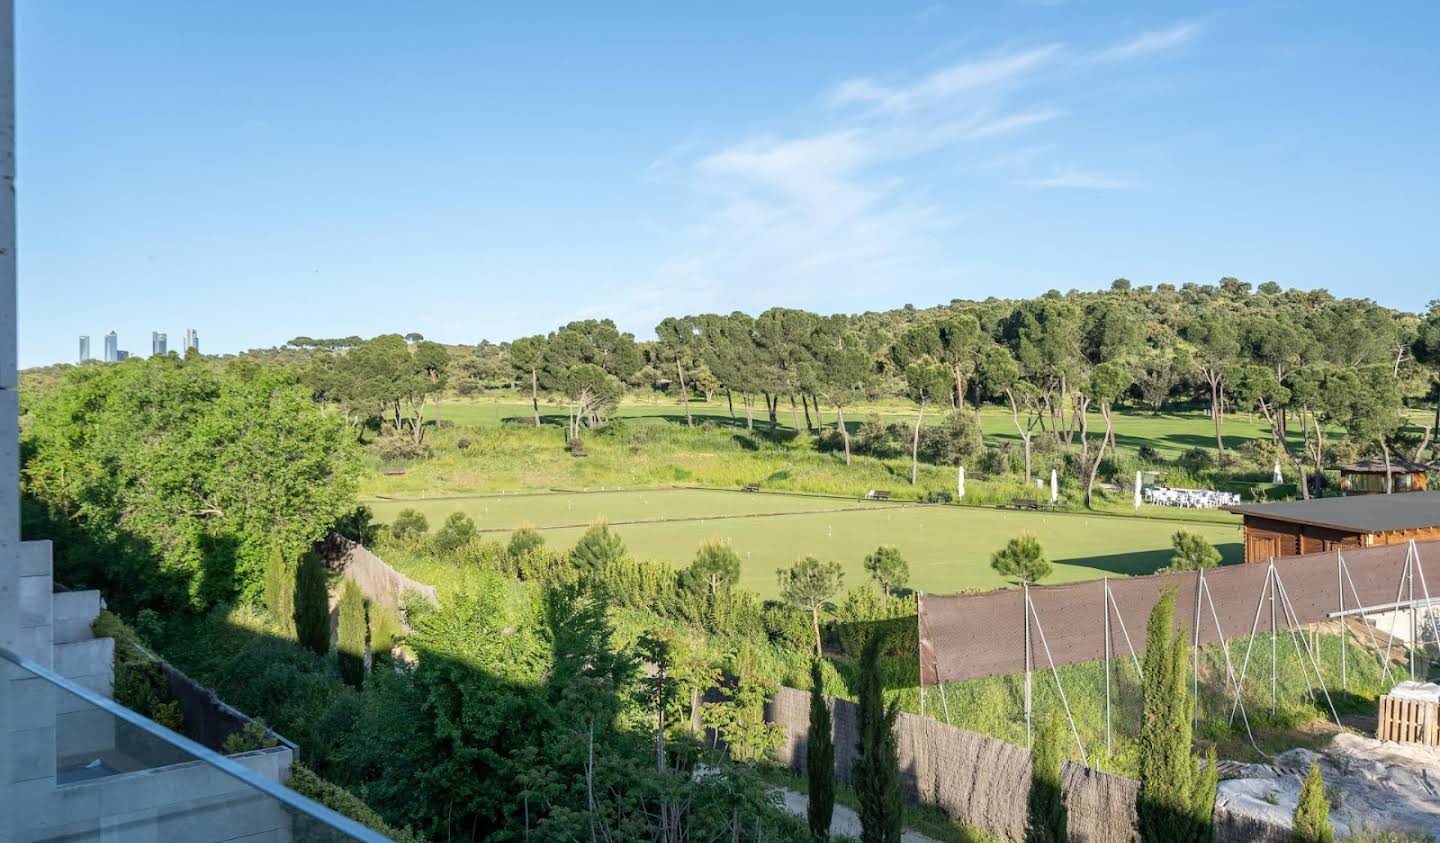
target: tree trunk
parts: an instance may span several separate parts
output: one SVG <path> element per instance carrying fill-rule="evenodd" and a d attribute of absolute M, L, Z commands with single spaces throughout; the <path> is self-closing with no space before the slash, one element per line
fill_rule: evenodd
<path fill-rule="evenodd" d="M 1024 449 L 1024 485 L 1028 489 L 1032 478 L 1030 452 L 1030 433 L 1021 425 L 1018 415 L 1018 406 L 1011 390 L 1006 388 L 1006 395 L 1012 410 L 1012 420 L 1022 440 Z"/>
<path fill-rule="evenodd" d="M 823 430 L 824 424 L 822 412 L 818 397 L 812 394 L 811 401 L 815 411 L 815 422 L 817 430 Z"/>
<path fill-rule="evenodd" d="M 1389 495 L 1393 493 L 1393 477 L 1390 450 L 1383 435 L 1380 440 L 1384 461 L 1386 473 L 1385 482 L 1385 494 Z"/>
<path fill-rule="evenodd" d="M 733 403 L 733 394 L 730 388 L 726 388 L 727 401 L 729 408 L 729 414 L 731 419 L 734 420 L 735 414 Z"/>
<path fill-rule="evenodd" d="M 742 397 L 742 402 L 744 405 L 746 413 L 746 431 L 753 433 L 753 397 L 746 393 Z"/>
<path fill-rule="evenodd" d="M 1093 509 L 1093 489 L 1098 473 L 1098 468 L 1102 460 L 1113 427 L 1110 407 L 1107 403 L 1102 401 L 1100 409 L 1106 425 L 1106 434 L 1103 438 L 1099 448 L 1095 454 L 1094 461 L 1089 464 L 1089 469 L 1085 491 L 1085 505 L 1087 509 Z"/>
<path fill-rule="evenodd" d="M 1211 387 L 1211 406 L 1214 425 L 1218 456 L 1217 463 L 1223 466 L 1225 459 L 1225 452 L 1222 435 L 1221 418 L 1220 374 L 1218 372 L 1207 377 Z"/>
<path fill-rule="evenodd" d="M 918 474 L 918 445 L 925 404 L 925 400 L 922 396 L 919 405 L 912 443 L 912 467 L 910 483 L 913 486 L 917 484 Z"/>
<path fill-rule="evenodd" d="M 532 404 L 534 421 L 534 426 L 539 427 L 541 423 L 540 416 L 538 409 L 538 369 L 531 369 Z"/>
<path fill-rule="evenodd" d="M 771 430 L 774 431 L 778 425 L 777 412 L 778 414 L 778 394 L 772 403 L 770 393 L 762 393 L 767 407 L 767 411 Z"/>
<path fill-rule="evenodd" d="M 805 415 L 807 432 L 812 434 L 815 433 L 815 428 L 812 422 L 812 418 L 810 412 L 809 400 L 806 394 L 802 393 L 801 400 L 804 410 Z M 793 396 L 792 398 L 792 406 L 793 404 Z"/>
<path fill-rule="evenodd" d="M 956 367 L 956 410 L 964 410 L 966 406 L 965 390 L 966 388 L 966 379 L 961 370 L 959 364 Z"/>
<path fill-rule="evenodd" d="M 837 420 L 837 425 L 841 434 L 844 447 L 845 459 L 847 466 L 851 464 L 851 457 L 850 442 L 848 434 L 848 430 L 845 424 L 843 413 L 843 406 L 836 404 Z"/>
<path fill-rule="evenodd" d="M 792 422 L 793 428 L 796 432 L 798 434 L 800 428 L 799 425 L 799 414 L 793 393 L 791 393 L 789 398 L 792 408 Z M 807 410 L 807 419 L 808 417 L 808 408 Z"/>
<path fill-rule="evenodd" d="M 680 357 L 677 355 L 676 362 L 677 374 L 679 381 L 680 392 L 686 415 L 687 422 L 687 426 L 693 428 L 693 421 L 689 405 L 689 396 L 685 381 L 683 367 Z"/>

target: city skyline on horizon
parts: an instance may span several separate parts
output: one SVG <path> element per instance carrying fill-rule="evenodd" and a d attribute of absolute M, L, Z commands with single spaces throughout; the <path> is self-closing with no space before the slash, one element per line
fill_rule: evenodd
<path fill-rule="evenodd" d="M 147 357 L 159 356 L 173 351 L 183 353 L 193 347 L 198 351 L 198 331 L 193 328 L 186 328 L 184 334 L 184 343 L 180 349 L 168 349 L 168 331 L 151 330 L 151 352 Z M 137 355 L 133 352 L 119 347 L 120 333 L 115 329 L 111 329 L 104 334 L 100 335 L 103 341 L 103 350 L 99 362 L 117 362 Z M 91 334 L 78 334 L 78 349 L 75 362 L 80 363 L 96 360 L 91 353 Z M 68 361 L 53 361 L 40 366 L 60 364 Z"/>

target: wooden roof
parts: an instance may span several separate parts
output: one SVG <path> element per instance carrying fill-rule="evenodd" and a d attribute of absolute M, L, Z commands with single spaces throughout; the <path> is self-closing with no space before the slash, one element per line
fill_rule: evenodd
<path fill-rule="evenodd" d="M 1367 460 L 1359 462 L 1335 465 L 1337 470 L 1347 473 L 1362 473 L 1385 474 L 1386 468 L 1383 460 Z M 1425 473 L 1433 468 L 1429 465 L 1404 459 L 1391 459 L 1390 470 L 1392 474 Z"/>
<path fill-rule="evenodd" d="M 1223 509 L 1241 515 L 1328 528 L 1346 532 L 1366 534 L 1440 526 L 1440 490 L 1391 494 L 1379 494 L 1324 498 L 1284 503 L 1231 505 Z"/>

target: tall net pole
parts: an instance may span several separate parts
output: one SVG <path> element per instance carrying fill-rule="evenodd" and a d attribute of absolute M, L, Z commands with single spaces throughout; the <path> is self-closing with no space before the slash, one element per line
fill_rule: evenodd
<path fill-rule="evenodd" d="M 1102 580 L 1103 586 L 1103 600 L 1102 611 L 1104 615 L 1104 632 L 1105 636 L 1104 649 L 1105 694 L 1106 757 L 1112 754 L 1112 737 L 1111 680 L 1111 667 L 1112 641 L 1110 619 L 1110 597 L 1107 577 Z"/>
<path fill-rule="evenodd" d="M 1027 747 L 1033 748 L 1032 719 L 1032 655 L 1029 606 L 1028 583 L 1022 583 L 1024 606 L 1022 610 L 1024 614 L 1025 675 L 1024 680 L 1024 712 L 1026 725 Z"/>

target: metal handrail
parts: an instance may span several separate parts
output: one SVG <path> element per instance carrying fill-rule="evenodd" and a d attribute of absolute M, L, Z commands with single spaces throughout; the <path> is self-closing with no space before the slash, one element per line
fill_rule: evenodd
<path fill-rule="evenodd" d="M 230 759 L 143 716 L 61 676 L 44 667 L 1 646 L 0 658 L 95 706 L 134 727 L 192 756 L 196 759 L 299 812 L 363 843 L 392 843 L 390 839 L 351 819 L 257 773 Z"/>

